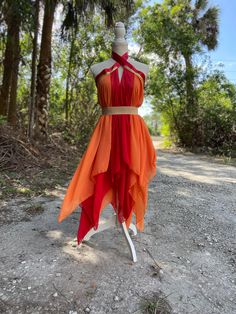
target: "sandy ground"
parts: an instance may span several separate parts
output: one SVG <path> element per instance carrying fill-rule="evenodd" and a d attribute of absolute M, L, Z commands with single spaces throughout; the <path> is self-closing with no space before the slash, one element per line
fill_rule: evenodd
<path fill-rule="evenodd" d="M 184 155 L 158 151 L 157 176 L 149 183 L 149 199 L 144 232 L 132 237 L 138 257 L 138 263 L 133 263 L 124 237 L 119 227 L 107 230 L 94 236 L 80 247 L 77 247 L 76 238 L 80 208 L 59 225 L 56 220 L 66 187 L 59 187 L 47 197 L 39 197 L 27 202 L 23 199 L 17 199 L 1 204 L 1 214 L 0 239 L 1 243 L 0 260 L 0 313 L 64 313 L 73 314 L 86 312 L 95 314 L 112 313 L 143 313 L 142 304 L 156 295 L 161 295 L 173 310 L 162 313 L 195 314 L 236 314 L 236 243 L 235 233 L 236 215 L 236 168 L 229 166 L 210 162 L 195 155 Z M 113 214 L 113 209 L 109 206 L 104 212 L 103 219 Z M 162 268 L 160 273 L 157 268 L 156 262 Z M 34 213 L 34 208 L 40 209 L 38 214 Z"/>

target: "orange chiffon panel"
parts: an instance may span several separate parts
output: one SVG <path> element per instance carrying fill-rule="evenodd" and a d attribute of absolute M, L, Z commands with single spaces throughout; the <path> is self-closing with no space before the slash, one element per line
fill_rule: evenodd
<path fill-rule="evenodd" d="M 94 176 L 99 173 L 106 171 L 108 167 L 111 145 L 111 120 L 109 116 L 101 116 L 98 121 L 91 136 L 89 145 L 83 155 L 70 183 L 65 196 L 58 218 L 59 223 L 62 221 L 74 211 L 78 205 L 93 194 L 94 190 L 94 182 L 95 184 Z M 108 132 L 104 132 L 105 129 Z"/>
<path fill-rule="evenodd" d="M 147 206 L 148 190 L 148 184 L 151 179 L 155 176 L 156 172 L 156 152 L 153 145 L 149 132 L 144 120 L 141 116 L 136 116 L 130 115 L 131 123 L 131 165 L 133 172 L 131 178 L 131 189 L 130 193 L 132 197 L 135 201 L 133 211 L 136 217 L 136 226 L 139 231 L 142 231 L 144 228 L 144 217 L 146 210 Z M 132 214 L 127 222 L 128 226 L 130 223 L 132 218 Z"/>

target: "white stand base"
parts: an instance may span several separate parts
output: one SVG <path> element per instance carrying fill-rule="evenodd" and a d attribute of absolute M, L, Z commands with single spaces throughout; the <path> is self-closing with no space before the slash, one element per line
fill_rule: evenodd
<path fill-rule="evenodd" d="M 137 257 L 134 245 L 132 241 L 126 226 L 125 222 L 124 222 L 121 224 L 123 232 L 127 241 L 130 251 L 130 252 L 132 256 L 133 262 L 137 262 Z M 132 227 L 133 232 L 135 227 L 135 231 L 134 233 L 136 236 L 137 232 L 135 225 L 131 224 L 133 225 Z"/>
<path fill-rule="evenodd" d="M 117 216 L 115 213 L 114 216 L 107 221 L 105 222 L 100 222 L 98 227 L 97 230 L 91 229 L 86 235 L 83 240 L 87 241 L 95 234 L 99 232 L 101 232 L 112 227 L 116 227 L 118 225 Z M 124 221 L 121 225 L 121 226 L 123 233 L 124 234 L 129 247 L 133 262 L 137 262 L 137 257 L 134 245 L 131 238 L 126 226 L 125 222 Z M 129 227 L 130 231 L 131 229 L 133 233 L 133 235 L 137 235 L 137 231 L 136 227 L 132 222 Z"/>

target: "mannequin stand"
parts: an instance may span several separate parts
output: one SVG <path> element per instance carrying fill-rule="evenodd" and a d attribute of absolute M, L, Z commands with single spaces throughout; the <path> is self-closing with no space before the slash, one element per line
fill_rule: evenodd
<path fill-rule="evenodd" d="M 88 232 L 84 238 L 85 241 L 87 241 L 91 238 L 90 237 L 99 232 L 103 231 L 112 227 L 117 227 L 119 223 L 118 221 L 117 214 L 114 214 L 112 218 L 111 218 L 105 222 L 100 222 L 98 226 L 97 230 L 92 229 Z M 124 221 L 121 225 L 122 230 L 128 245 L 130 252 L 131 253 L 133 262 L 137 262 L 137 257 L 134 245 L 132 241 L 129 233 L 127 229 L 126 224 Z M 132 223 L 131 222 L 129 228 L 132 230 L 134 235 L 137 235 L 137 231 L 136 226 Z M 116 197 L 117 211 L 118 213 L 119 204 L 118 193 L 116 193 Z"/>
<path fill-rule="evenodd" d="M 87 241 L 95 234 L 103 231 L 110 228 L 115 227 L 119 224 L 117 219 L 117 215 L 115 213 L 114 216 L 105 222 L 100 222 L 98 227 L 97 230 L 92 229 L 88 232 L 84 238 L 85 241 Z M 129 247 L 130 252 L 132 257 L 133 262 L 137 262 L 137 257 L 134 245 L 131 238 L 126 226 L 125 222 L 121 223 L 123 224 L 120 224 L 121 227 L 126 240 Z M 132 229 L 133 235 L 137 235 L 137 231 L 136 226 L 132 223 L 131 223 L 129 228 L 131 231 Z"/>

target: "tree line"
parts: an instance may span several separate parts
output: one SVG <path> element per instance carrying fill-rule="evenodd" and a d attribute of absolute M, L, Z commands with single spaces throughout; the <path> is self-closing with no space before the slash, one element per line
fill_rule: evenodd
<path fill-rule="evenodd" d="M 61 12 L 62 16 L 59 21 L 60 37 L 62 49 L 68 46 L 69 56 L 65 62 L 59 72 L 63 72 L 65 67 L 67 68 L 66 85 L 66 93 L 64 101 L 65 111 L 65 119 L 69 120 L 69 97 L 70 83 L 72 75 L 72 64 L 79 55 L 74 52 L 79 45 L 80 37 L 83 42 L 84 31 L 86 27 L 91 36 L 96 36 L 97 46 L 93 47 L 93 60 L 101 53 L 100 48 L 104 51 L 104 47 L 107 42 L 101 36 L 101 24 L 103 27 L 103 32 L 107 28 L 109 30 L 114 24 L 114 19 L 122 19 L 126 21 L 131 14 L 135 11 L 135 6 L 133 2 L 128 0 L 120 1 L 81 1 L 37 0 L 33 1 L 13 0 L 1 1 L 0 13 L 1 25 L 1 60 L 0 116 L 5 117 L 10 125 L 16 126 L 19 120 L 17 113 L 22 109 L 28 110 L 28 135 L 30 139 L 34 135 L 37 139 L 46 140 L 48 135 L 48 111 L 50 99 L 50 91 L 52 75 L 52 61 L 53 27 L 57 8 Z M 19 108 L 18 102 L 21 97 L 19 90 L 19 84 L 25 84 L 28 89 L 28 95 L 24 95 L 28 100 L 28 108 Z M 19 70 L 25 71 L 25 76 L 30 77 L 30 87 L 24 80 Z M 94 40 L 91 40 L 90 47 L 94 44 Z M 85 38 L 87 47 L 89 38 Z M 30 66 L 27 64 L 30 58 Z M 84 60 L 80 60 L 80 66 Z M 78 47 L 82 49 L 85 47 Z"/>
<path fill-rule="evenodd" d="M 148 92 L 153 96 L 152 102 L 153 110 L 161 113 L 162 123 L 166 133 L 182 146 L 199 151 L 208 151 L 232 156 L 236 156 L 236 86 L 228 80 L 221 69 L 212 68 L 208 55 L 208 51 L 215 50 L 218 45 L 220 9 L 216 6 L 209 6 L 209 0 L 163 0 L 162 2 L 145 8 L 140 13 L 140 27 L 136 32 L 137 39 L 144 48 L 145 53 L 154 53 L 157 57 L 153 64 Z"/>
<path fill-rule="evenodd" d="M 6 123 L 24 130 L 29 138 L 46 141 L 51 129 L 56 130 L 69 142 L 73 144 L 78 142 L 85 145 L 94 124 L 99 114 L 99 108 L 96 101 L 96 91 L 94 80 L 89 73 L 89 68 L 93 63 L 102 61 L 110 57 L 114 20 L 124 21 L 130 38 L 140 45 L 140 52 L 131 56 L 142 62 L 151 64 L 145 96 L 150 96 L 153 113 L 147 120 L 153 127 L 149 129 L 153 135 L 158 129 L 172 141 L 189 149 L 221 153 L 232 156 L 235 149 L 235 120 L 236 88 L 227 78 L 222 70 L 212 68 L 208 56 L 208 51 L 216 49 L 218 45 L 220 11 L 218 7 L 209 5 L 208 0 L 167 0 L 147 6 L 141 1 L 124 1 L 34 0 L 2 0 L 0 9 L 0 123 Z M 201 57 L 201 62 L 195 60 Z"/>

